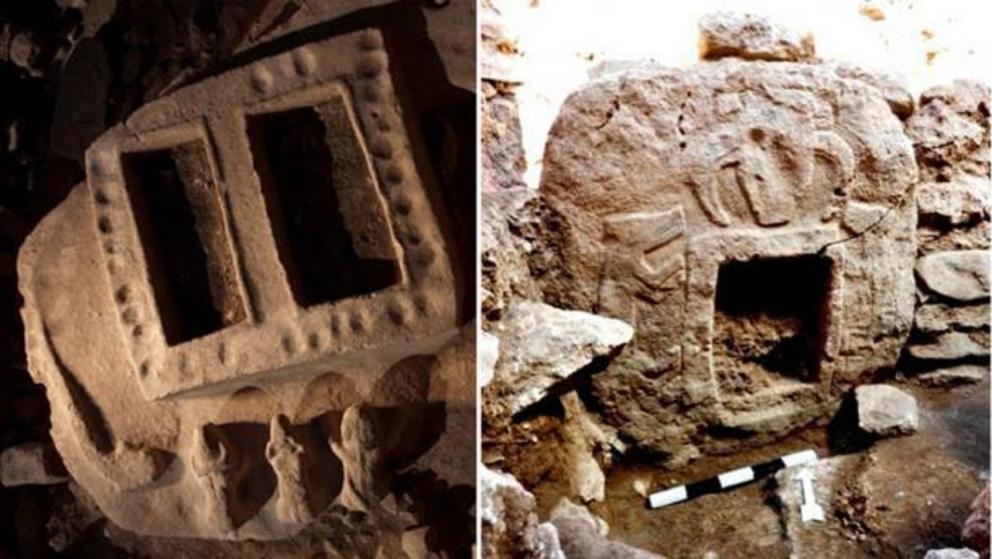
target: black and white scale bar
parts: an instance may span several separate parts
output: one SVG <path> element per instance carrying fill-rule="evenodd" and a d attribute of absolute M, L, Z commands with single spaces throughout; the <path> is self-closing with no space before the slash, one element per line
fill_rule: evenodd
<path fill-rule="evenodd" d="M 685 485 L 681 485 L 652 494 L 647 498 L 650 509 L 656 509 L 693 499 L 702 495 L 715 493 L 765 477 L 784 468 L 815 462 L 817 458 L 815 450 L 810 449 L 790 454 L 765 462 L 729 471 L 708 479 Z"/>

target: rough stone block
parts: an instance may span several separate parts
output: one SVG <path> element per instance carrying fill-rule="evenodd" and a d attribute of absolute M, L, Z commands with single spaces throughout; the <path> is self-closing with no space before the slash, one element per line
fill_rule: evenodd
<path fill-rule="evenodd" d="M 701 59 L 717 59 L 727 57 L 737 57 L 752 60 L 796 61 L 809 59 L 815 57 L 815 46 L 811 35 L 802 35 L 772 22 L 762 16 L 724 12 L 716 12 L 705 16 L 699 21 L 700 41 L 699 50 Z"/>
<path fill-rule="evenodd" d="M 862 385 L 855 388 L 855 397 L 857 406 L 858 426 L 867 433 L 880 436 L 904 435 L 913 433 L 918 429 L 919 419 L 916 399 L 911 395 L 895 387 L 884 385 Z"/>

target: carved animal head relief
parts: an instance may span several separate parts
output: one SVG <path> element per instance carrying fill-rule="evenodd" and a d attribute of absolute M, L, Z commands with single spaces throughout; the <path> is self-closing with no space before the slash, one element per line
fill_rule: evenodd
<path fill-rule="evenodd" d="M 409 127 L 402 112 L 406 102 L 394 88 L 389 55 L 379 30 L 367 29 L 309 43 L 212 76 L 144 106 L 94 142 L 86 154 L 87 179 L 30 235 L 20 259 L 31 367 L 53 401 L 53 436 L 70 472 L 116 524 L 139 533 L 233 539 L 276 539 L 291 536 L 336 502 L 351 508 L 379 503 L 386 473 L 395 465 L 382 432 L 368 430 L 363 402 L 406 388 L 391 385 L 385 373 L 412 356 L 433 356 L 457 332 L 460 292 L 442 225 L 448 219 L 427 184 L 435 179 L 412 155 L 422 131 Z M 426 385 L 429 366 L 410 369 Z"/>
<path fill-rule="evenodd" d="M 706 448 L 720 448 L 722 433 L 773 434 L 811 419 L 846 386 L 895 363 L 912 320 L 914 238 L 913 186 L 917 177 L 911 145 L 879 91 L 817 65 L 720 60 L 684 70 L 639 68 L 593 82 L 567 99 L 549 136 L 541 185 L 542 197 L 565 219 L 562 272 L 544 290 L 572 306 L 626 320 L 636 326 L 635 338 L 605 374 L 594 376 L 595 393 L 611 422 L 654 452 L 679 454 L 686 439 Z M 648 433 L 677 432 L 684 435 L 660 437 Z"/>

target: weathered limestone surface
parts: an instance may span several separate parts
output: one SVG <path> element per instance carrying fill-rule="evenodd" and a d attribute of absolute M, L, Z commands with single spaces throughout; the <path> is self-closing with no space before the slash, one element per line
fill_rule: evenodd
<path fill-rule="evenodd" d="M 989 486 L 986 485 L 972 503 L 971 511 L 962 528 L 962 542 L 971 549 L 979 553 L 983 559 L 987 559 L 989 555 L 990 531 L 990 499 Z"/>
<path fill-rule="evenodd" d="M 535 510 L 535 498 L 519 482 L 510 475 L 480 466 L 480 498 L 478 512 L 482 522 L 482 557 L 533 557 L 537 559 L 564 559 L 555 526 L 547 523 L 539 524 Z"/>
<path fill-rule="evenodd" d="M 918 179 L 913 147 L 893 106 L 905 117 L 910 107 L 893 91 L 827 64 L 740 60 L 722 57 L 684 70 L 640 65 L 596 79 L 567 98 L 549 135 L 540 190 L 543 219 L 554 218 L 538 248 L 552 264 L 534 278 L 545 300 L 557 306 L 618 318 L 635 326 L 635 338 L 604 372 L 592 378 L 598 408 L 624 438 L 675 466 L 705 451 L 725 451 L 741 442 L 741 436 L 725 438 L 720 433 L 748 434 L 755 443 L 790 430 L 825 413 L 846 389 L 895 364 L 910 331 L 915 300 L 916 212 L 914 189 Z M 742 58 L 805 59 L 813 54 L 799 41 L 772 42 L 788 52 L 747 46 L 742 37 L 722 30 Z M 777 307 L 772 292 L 799 303 Z M 759 37 L 777 37 L 773 31 L 760 31 Z"/>
<path fill-rule="evenodd" d="M 907 133 L 913 141 L 921 168 L 921 178 L 926 181 L 945 182 L 963 174 L 989 179 L 989 123 L 990 93 L 989 86 L 977 81 L 957 80 L 950 84 L 934 87 L 921 94 L 918 110 L 907 123 Z"/>
<path fill-rule="evenodd" d="M 499 83 L 484 82 L 482 94 L 482 110 L 480 115 L 483 179 L 482 189 L 486 191 L 526 187 L 522 176 L 526 170 L 526 163 L 522 139 L 522 135 L 516 99 L 510 87 Z"/>
<path fill-rule="evenodd" d="M 952 330 L 979 330 L 983 328 L 988 328 L 990 312 L 989 303 L 963 306 L 950 305 L 942 303 L 928 303 L 920 305 L 917 309 L 914 319 L 914 327 L 919 332 L 929 334 L 937 334 Z"/>
<path fill-rule="evenodd" d="M 772 22 L 761 16 L 728 12 L 716 12 L 704 16 L 699 22 L 700 42 L 699 47 L 700 59 L 715 59 L 727 57 L 737 57 L 752 60 L 796 61 L 810 59 L 815 56 L 815 47 L 811 35 L 802 35 Z"/>
<path fill-rule="evenodd" d="M 484 192 L 482 200 L 482 224 L 480 235 L 482 276 L 481 280 L 482 308 L 483 316 L 490 321 L 498 319 L 513 299 L 540 299 L 540 295 L 532 275 L 530 256 L 535 247 L 539 221 L 532 210 L 536 194 L 532 189 L 516 188 L 503 191 Z"/>
<path fill-rule="evenodd" d="M 979 559 L 979 554 L 972 550 L 965 548 L 944 548 L 942 549 L 938 549 L 930 550 L 924 555 L 924 559 Z"/>
<path fill-rule="evenodd" d="M 989 356 L 989 336 L 988 332 L 977 331 L 972 333 L 960 332 L 950 332 L 939 335 L 932 341 L 925 343 L 915 343 L 909 346 L 909 355 L 919 360 L 938 360 L 942 361 L 980 358 Z"/>
<path fill-rule="evenodd" d="M 332 505 L 377 513 L 389 495 L 389 479 L 405 468 L 428 470 L 452 487 L 471 483 L 472 453 L 458 456 L 430 450 L 436 444 L 467 449 L 474 438 L 474 380 L 467 356 L 474 355 L 474 339 L 458 342 L 463 284 L 456 269 L 445 206 L 412 156 L 421 131 L 406 128 L 402 112 L 411 106 L 395 91 L 383 34 L 370 28 L 306 44 L 206 79 L 146 105 L 99 138 L 86 153 L 87 178 L 34 230 L 20 251 L 18 266 L 29 366 L 36 381 L 45 385 L 52 411 L 52 438 L 70 473 L 115 525 L 140 534 L 237 540 L 290 538 Z"/>
<path fill-rule="evenodd" d="M 858 424 L 861 429 L 870 434 L 881 436 L 904 435 L 911 434 L 917 430 L 919 425 L 918 407 L 915 397 L 895 387 L 884 385 L 862 385 L 855 388 L 855 399 L 857 406 Z"/>
<path fill-rule="evenodd" d="M 621 321 L 597 316 L 582 312 L 561 310 L 543 303 L 520 301 L 509 307 L 493 334 L 500 339 L 501 352 L 491 381 L 484 390 L 485 396 L 484 414 L 494 422 L 499 418 L 507 418 L 544 398 L 555 385 L 565 380 L 597 358 L 607 356 L 629 341 L 634 333 L 631 327 Z"/>
<path fill-rule="evenodd" d="M 485 1 L 481 3 L 480 22 L 481 44 L 479 65 L 482 81 L 482 105 L 480 113 L 480 136 L 482 172 L 482 191 L 492 191 L 524 187 L 523 174 L 527 169 L 517 102 L 514 90 L 519 83 L 516 41 L 502 21 L 502 14 L 493 2 Z"/>
<path fill-rule="evenodd" d="M 968 364 L 966 363 L 939 368 L 917 375 L 918 380 L 925 385 L 932 386 L 952 386 L 962 384 L 980 383 L 989 377 L 989 368 L 987 364 Z"/>
<path fill-rule="evenodd" d="M 920 373 L 919 381 L 931 385 L 981 381 L 988 374 L 990 212 L 989 197 L 992 187 L 989 175 L 989 123 L 990 89 L 982 83 L 960 80 L 948 85 L 931 88 L 920 95 L 920 110 L 907 121 L 907 132 L 913 140 L 923 182 L 917 189 L 919 220 L 917 233 L 919 257 L 916 267 L 919 301 L 908 351 L 910 367 Z"/>
<path fill-rule="evenodd" d="M 550 521 L 557 529 L 565 557 L 572 559 L 659 559 L 661 556 L 634 547 L 621 542 L 608 539 L 609 527 L 605 521 L 594 515 L 585 507 L 574 504 L 564 497 L 551 512 Z"/>
<path fill-rule="evenodd" d="M 916 268 L 917 275 L 926 289 L 947 299 L 964 303 L 987 300 L 989 296 L 989 254 L 987 250 L 971 250 L 969 251 L 952 251 L 929 254 L 919 259 Z"/>

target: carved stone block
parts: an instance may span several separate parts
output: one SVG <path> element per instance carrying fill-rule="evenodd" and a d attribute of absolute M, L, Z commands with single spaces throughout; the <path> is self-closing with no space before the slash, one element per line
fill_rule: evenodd
<path fill-rule="evenodd" d="M 347 501 L 345 489 L 364 494 L 371 470 L 390 467 L 392 439 L 380 440 L 371 457 L 354 411 L 373 398 L 388 412 L 389 393 L 408 391 L 413 378 L 427 383 L 429 364 L 423 357 L 433 355 L 457 332 L 459 291 L 441 224 L 447 222 L 425 186 L 434 179 L 414 160 L 414 149 L 390 70 L 390 58 L 379 31 L 368 29 L 313 42 L 214 75 L 149 104 L 99 138 L 86 153 L 87 179 L 33 231 L 20 253 L 19 268 L 30 369 L 52 400 L 52 437 L 69 471 L 116 525 L 142 534 L 233 539 L 276 539 L 292 535 L 336 500 Z M 412 395 L 427 404 L 427 389 Z"/>
<path fill-rule="evenodd" d="M 723 59 L 682 70 L 643 66 L 594 81 L 567 98 L 552 129 L 546 148 L 540 194 L 562 221 L 549 245 L 559 250 L 556 273 L 542 280 L 545 297 L 559 305 L 620 318 L 636 326 L 635 338 L 605 372 L 593 377 L 595 395 L 606 418 L 640 446 L 676 464 L 702 451 L 726 450 L 744 438 L 757 442 L 793 429 L 823 414 L 843 390 L 896 363 L 913 319 L 917 169 L 911 144 L 882 94 L 872 85 L 838 75 L 829 65 Z"/>

